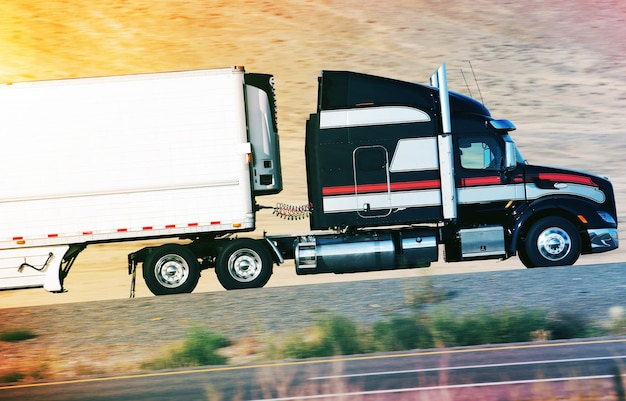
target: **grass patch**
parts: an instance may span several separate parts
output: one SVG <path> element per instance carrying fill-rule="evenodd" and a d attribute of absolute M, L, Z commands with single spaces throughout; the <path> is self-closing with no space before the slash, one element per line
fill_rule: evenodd
<path fill-rule="evenodd" d="M 270 346 L 271 352 L 270 359 L 285 358 L 300 359 L 375 352 L 402 351 L 403 350 L 523 342 L 539 340 L 580 338 L 606 334 L 588 320 L 569 313 L 562 313 L 551 315 L 542 310 L 527 309 L 511 310 L 505 309 L 498 311 L 482 311 L 459 317 L 448 311 L 436 311 L 431 314 L 417 313 L 411 316 L 397 316 L 375 323 L 371 328 L 359 327 L 352 321 L 344 317 L 336 316 L 322 320 L 299 335 L 295 335 L 278 345 L 274 344 Z"/>
<path fill-rule="evenodd" d="M 411 349 L 430 348 L 434 348 L 434 339 L 430 327 L 420 319 L 413 317 L 394 317 L 390 320 L 377 322 L 373 325 L 371 333 L 371 350 L 377 352 L 398 351 Z"/>
<path fill-rule="evenodd" d="M 284 346 L 273 348 L 278 353 L 276 355 L 283 358 L 300 359 L 338 355 L 345 355 L 361 353 L 364 349 L 362 342 L 361 335 L 355 323 L 344 317 L 338 316 L 334 316 L 329 318 L 321 320 L 303 336 L 293 336 L 288 340 Z"/>
<path fill-rule="evenodd" d="M 292 359 L 303 359 L 341 355 L 421 349 L 535 341 L 542 340 L 580 338 L 605 335 L 616 331 L 615 327 L 603 329 L 589 320 L 568 312 L 551 314 L 543 310 L 521 308 L 516 310 L 504 309 L 496 311 L 483 310 L 467 315 L 457 316 L 449 310 L 437 309 L 430 312 L 415 311 L 409 316 L 396 316 L 376 322 L 370 327 L 362 327 L 346 317 L 334 316 L 323 318 L 307 329 L 275 340 L 265 346 L 264 360 Z M 166 355 L 141 364 L 143 369 L 154 370 L 199 366 L 228 364 L 228 358 L 218 353 L 219 349 L 232 345 L 230 340 L 221 335 L 197 328 L 191 331 L 180 347 L 168 351 Z M 622 321 L 618 319 L 616 326 L 621 330 Z"/>
<path fill-rule="evenodd" d="M 549 339 L 556 340 L 561 339 L 580 338 L 607 335 L 606 331 L 601 328 L 582 316 L 569 312 L 560 312 L 548 317 L 546 328 L 551 334 Z"/>
<path fill-rule="evenodd" d="M 11 372 L 0 376 L 0 383 L 13 383 L 18 382 L 22 380 L 26 377 L 26 375 L 20 372 Z"/>
<path fill-rule="evenodd" d="M 406 302 L 412 311 L 411 316 L 397 316 L 377 322 L 371 327 L 359 327 L 346 317 L 336 316 L 321 320 L 308 329 L 268 346 L 266 356 L 273 360 L 285 358 L 298 359 L 376 352 L 400 351 L 404 350 L 534 341 L 541 340 L 579 338 L 604 335 L 609 331 L 601 329 L 589 320 L 577 315 L 566 312 L 551 314 L 543 310 L 521 308 L 513 310 L 507 309 L 495 311 L 485 310 L 462 316 L 458 316 L 450 311 L 440 308 L 426 308 L 454 296 L 450 291 L 436 286 L 431 278 L 423 278 L 415 288 L 405 289 Z M 611 333 L 620 333 L 623 329 L 624 319 L 615 319 Z"/>
<path fill-rule="evenodd" d="M 544 311 L 522 309 L 517 311 L 503 310 L 496 312 L 482 311 L 458 318 L 447 312 L 435 314 L 430 321 L 430 328 L 439 347 L 448 347 L 503 343 L 532 341 L 532 333 L 542 329 L 549 333 L 547 315 Z"/>
<path fill-rule="evenodd" d="M 198 328 L 194 328 L 188 335 L 181 347 L 169 351 L 167 355 L 142 364 L 141 367 L 148 370 L 156 370 L 209 365 L 222 365 L 228 362 L 227 358 L 217 353 L 219 349 L 228 346 L 231 342 L 224 336 Z"/>
<path fill-rule="evenodd" d="M 0 341 L 11 342 L 18 342 L 28 340 L 37 337 L 37 335 L 31 331 L 27 329 L 13 329 L 0 332 Z"/>

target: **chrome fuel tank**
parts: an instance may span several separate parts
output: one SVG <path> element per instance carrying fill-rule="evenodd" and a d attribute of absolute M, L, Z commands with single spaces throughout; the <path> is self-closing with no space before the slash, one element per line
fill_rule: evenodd
<path fill-rule="evenodd" d="M 351 235 L 310 236 L 300 238 L 296 245 L 295 254 L 296 274 L 337 273 L 359 272 L 416 267 L 427 267 L 432 262 L 437 260 L 437 244 L 435 232 L 427 229 L 406 231 L 397 231 L 367 232 Z"/>

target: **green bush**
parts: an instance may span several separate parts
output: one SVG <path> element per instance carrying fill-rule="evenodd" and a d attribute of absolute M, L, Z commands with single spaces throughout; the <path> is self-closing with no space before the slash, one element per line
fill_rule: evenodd
<path fill-rule="evenodd" d="M 585 317 L 569 312 L 559 312 L 547 319 L 546 329 L 551 333 L 550 338 L 555 340 L 560 339 L 580 338 L 589 336 L 594 334 L 595 330 L 592 324 Z"/>
<path fill-rule="evenodd" d="M 267 348 L 269 359 L 302 359 L 374 352 L 401 351 L 405 350 L 520 342 L 532 341 L 538 333 L 546 333 L 546 338 L 559 339 L 574 338 L 600 334 L 588 320 L 567 312 L 548 316 L 546 311 L 529 309 L 511 310 L 506 309 L 493 312 L 486 310 L 459 317 L 447 310 L 436 310 L 429 313 L 417 312 L 410 316 L 397 316 L 377 322 L 370 328 L 360 328 L 350 319 L 340 316 L 334 316 L 320 320 L 313 326 L 299 335 L 293 335 L 283 343 L 270 344 Z M 171 368 L 226 364 L 229 360 L 215 351 L 230 344 L 229 340 L 223 336 L 200 329 L 193 329 L 180 348 L 173 350 L 167 356 L 142 364 L 143 369 L 167 369 Z"/>
<path fill-rule="evenodd" d="M 308 336 L 293 337 L 282 347 L 271 346 L 273 357 L 300 359 L 371 352 L 399 351 L 403 350 L 521 342 L 532 341 L 538 333 L 544 333 L 552 339 L 561 339 L 583 337 L 589 334 L 598 334 L 589 321 L 576 315 L 565 313 L 557 314 L 549 317 L 546 311 L 529 309 L 511 310 L 505 309 L 493 312 L 486 310 L 459 317 L 446 310 L 438 310 L 429 314 L 417 313 L 410 317 L 398 316 L 377 322 L 369 329 L 358 329 L 356 325 L 347 318 L 336 316 L 319 322 L 308 331 Z"/>
<path fill-rule="evenodd" d="M 363 351 L 362 338 L 355 323 L 346 318 L 336 316 L 322 322 L 321 327 L 323 332 L 327 333 L 326 340 L 327 344 L 334 350 L 336 354 L 342 354 L 342 355 L 359 353 Z"/>
<path fill-rule="evenodd" d="M 154 370 L 184 367 L 188 367 L 210 365 L 222 365 L 227 363 L 228 359 L 216 352 L 219 349 L 230 345 L 230 341 L 221 335 L 206 331 L 202 329 L 196 328 L 191 331 L 184 342 L 181 348 L 171 351 L 168 356 L 161 358 L 142 364 L 142 368 Z"/>
<path fill-rule="evenodd" d="M 432 326 L 433 334 L 439 346 L 447 347 L 531 341 L 532 333 L 546 327 L 546 313 L 542 311 L 524 310 L 518 311 L 503 310 L 498 312 L 485 311 L 457 318 L 446 312 L 436 313 L 432 320 Z"/>
<path fill-rule="evenodd" d="M 381 321 L 374 324 L 372 330 L 373 351 L 397 351 L 421 348 L 431 348 L 434 346 L 432 333 L 427 324 L 421 322 L 420 317 L 395 317 L 388 321 Z"/>
<path fill-rule="evenodd" d="M 17 342 L 26 340 L 31 339 L 38 336 L 28 329 L 12 329 L 6 331 L 0 332 L 0 341 L 11 342 Z"/>
<path fill-rule="evenodd" d="M 18 382 L 22 380 L 26 377 L 26 375 L 20 372 L 14 372 L 12 373 L 8 373 L 4 375 L 0 376 L 0 383 L 13 383 Z"/>

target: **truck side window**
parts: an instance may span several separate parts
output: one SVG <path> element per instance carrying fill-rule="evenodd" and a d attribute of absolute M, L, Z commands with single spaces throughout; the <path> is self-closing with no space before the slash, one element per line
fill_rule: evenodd
<path fill-rule="evenodd" d="M 502 162 L 502 152 L 496 141 L 493 137 L 485 137 L 480 136 L 476 137 L 464 138 L 458 140 L 459 150 L 459 154 L 461 167 L 467 169 L 496 170 L 500 169 Z"/>

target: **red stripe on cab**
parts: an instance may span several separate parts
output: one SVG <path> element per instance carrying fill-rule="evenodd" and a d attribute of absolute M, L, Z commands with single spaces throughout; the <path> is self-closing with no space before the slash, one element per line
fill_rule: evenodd
<path fill-rule="evenodd" d="M 348 195 L 357 193 L 366 193 L 387 192 L 387 190 L 394 191 L 422 190 L 431 189 L 436 189 L 440 188 L 440 181 L 435 179 L 433 180 L 413 181 L 407 182 L 386 183 L 366 184 L 358 185 L 355 189 L 354 185 L 327 187 L 322 188 L 322 195 L 326 196 L 339 195 Z"/>
<path fill-rule="evenodd" d="M 497 185 L 501 184 L 501 180 L 499 176 L 484 176 L 482 177 L 470 177 L 461 179 L 461 186 L 464 187 L 478 186 L 493 185 Z"/>
<path fill-rule="evenodd" d="M 596 187 L 598 186 L 591 178 L 591 177 L 572 174 L 560 173 L 539 173 L 538 178 L 539 180 L 559 182 L 576 184 L 587 185 Z"/>

